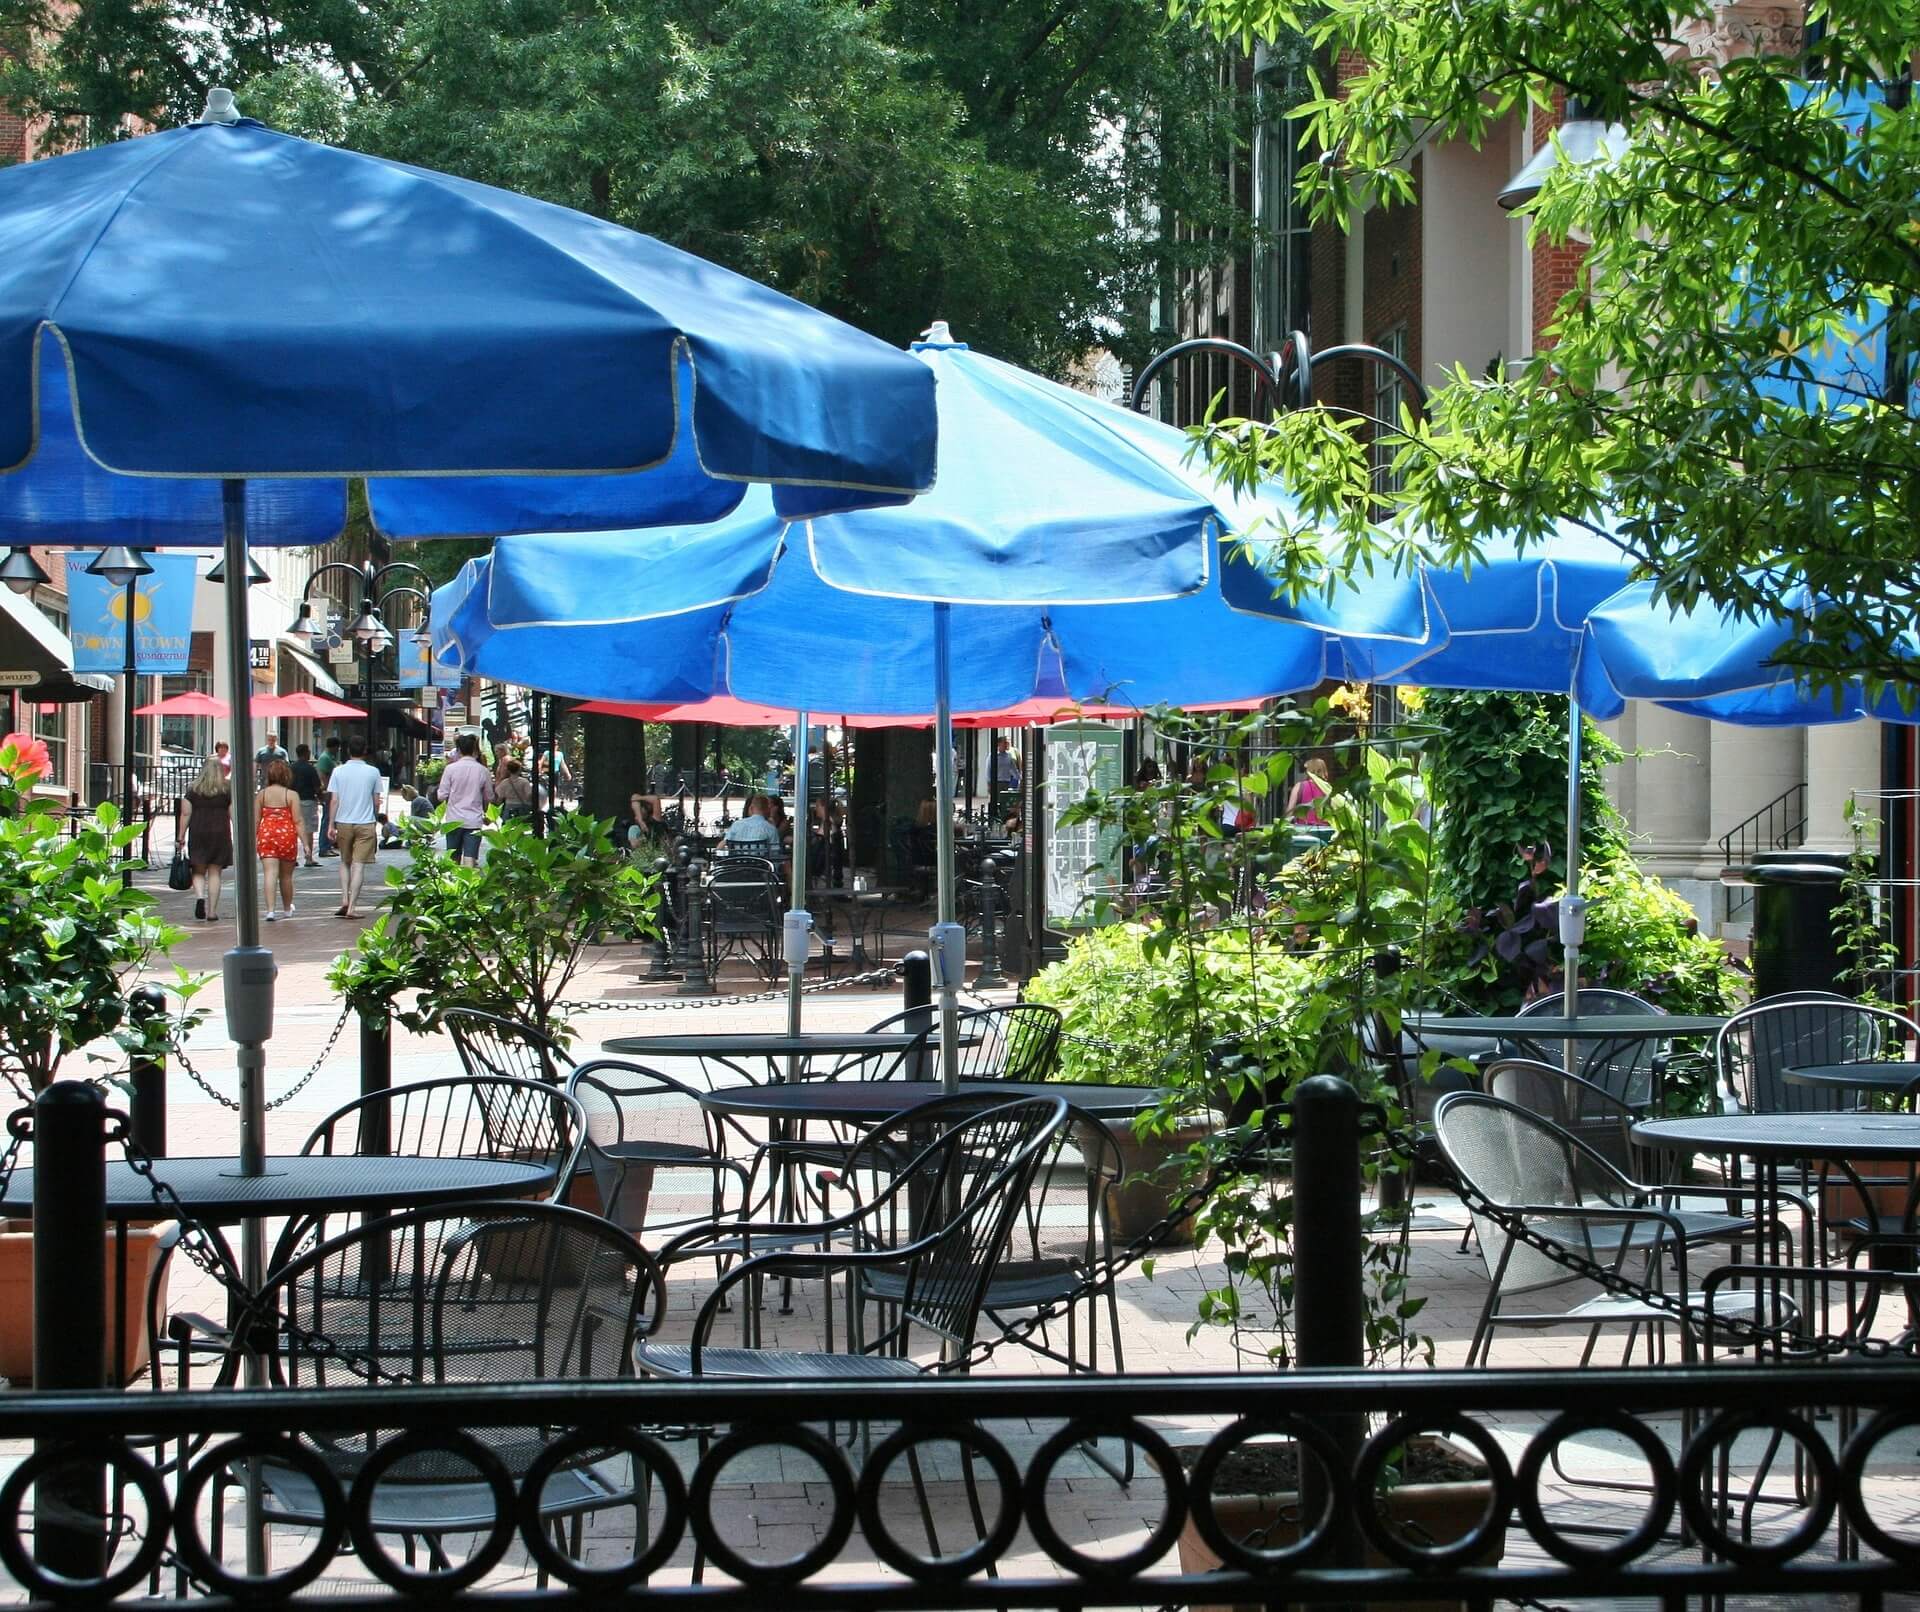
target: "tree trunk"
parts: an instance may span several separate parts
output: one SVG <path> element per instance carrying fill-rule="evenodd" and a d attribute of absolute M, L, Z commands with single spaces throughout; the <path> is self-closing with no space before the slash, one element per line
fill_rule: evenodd
<path fill-rule="evenodd" d="M 616 818 L 625 808 L 629 794 L 636 792 L 647 793 L 643 724 L 623 717 L 581 714 L 578 719 L 583 726 L 584 806 L 589 813 L 600 818 Z"/>

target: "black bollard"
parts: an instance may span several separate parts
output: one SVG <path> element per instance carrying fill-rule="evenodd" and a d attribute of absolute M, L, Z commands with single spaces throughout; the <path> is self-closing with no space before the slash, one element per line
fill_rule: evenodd
<path fill-rule="evenodd" d="M 1363 1365 L 1364 1325 L 1358 1095 L 1349 1082 L 1322 1074 L 1300 1082 L 1292 1097 L 1293 1187 L 1295 1198 L 1295 1341 L 1299 1368 L 1358 1370 Z M 1365 1434 L 1363 1417 L 1344 1413 L 1319 1419 L 1348 1476 L 1352 1475 Z M 1352 1507 L 1338 1507 L 1331 1520 L 1330 1566 L 1362 1566 L 1361 1541 Z M 1301 1461 L 1302 1527 L 1328 1508 L 1326 1477 L 1315 1461 Z"/>
<path fill-rule="evenodd" d="M 1005 988 L 1007 981 L 1000 969 L 998 950 L 997 876 L 999 869 L 998 859 L 990 854 L 981 858 L 981 894 L 982 960 L 974 982 L 976 989 L 984 990 Z"/>
<path fill-rule="evenodd" d="M 647 977 L 653 979 L 671 978 L 674 972 L 674 937 L 677 932 L 677 867 L 664 857 L 653 863 L 661 894 L 653 954 Z"/>
<path fill-rule="evenodd" d="M 360 1090 L 363 1097 L 390 1091 L 392 1086 L 391 1017 L 384 1012 L 361 1010 L 360 1015 Z M 370 1156 L 385 1156 L 391 1149 L 391 1108 L 386 1102 L 369 1104 L 361 1110 L 360 1152 Z"/>
<path fill-rule="evenodd" d="M 106 1100 L 99 1088 L 86 1081 L 61 1080 L 40 1093 L 34 1108 L 34 1386 L 37 1391 L 98 1391 L 106 1384 L 106 1223 L 105 1208 Z M 69 1462 L 52 1467 L 36 1483 L 35 1558 L 44 1568 L 71 1578 L 97 1578 L 105 1569 L 105 1471 L 98 1463 Z"/>
<path fill-rule="evenodd" d="M 929 955 L 924 951 L 908 952 L 902 959 L 903 1009 L 908 1011 L 902 1022 L 907 1034 L 918 1034 L 933 1027 L 931 968 Z M 931 1071 L 922 1059 L 918 1066 L 908 1071 L 908 1078 L 918 1080 L 931 1079 Z"/>
<path fill-rule="evenodd" d="M 675 993 L 681 995 L 709 995 L 713 988 L 707 972 L 706 946 L 704 928 L 703 864 L 698 857 L 692 857 L 683 863 L 683 883 L 685 891 L 685 915 L 686 953 L 682 980 Z"/>
<path fill-rule="evenodd" d="M 137 1056 L 130 1060 L 129 1073 L 130 1088 L 129 1122 L 132 1141 L 150 1157 L 161 1158 L 167 1153 L 166 1068 L 164 1058 Z M 166 1009 L 165 993 L 155 985 L 137 987 L 128 997 L 128 1012 L 135 1024 L 143 1024 L 164 1016 Z"/>

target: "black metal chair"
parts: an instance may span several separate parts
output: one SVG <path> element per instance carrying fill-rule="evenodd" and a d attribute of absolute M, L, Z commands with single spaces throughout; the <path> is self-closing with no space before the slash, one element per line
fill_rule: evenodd
<path fill-rule="evenodd" d="M 470 1076 L 494 1076 L 561 1084 L 573 1064 L 570 1055 L 550 1035 L 522 1021 L 461 1006 L 443 1010 L 439 1021 L 452 1040 L 462 1067 Z"/>
<path fill-rule="evenodd" d="M 814 1246 L 756 1254 L 728 1270 L 702 1305 L 687 1345 L 635 1344 L 634 1361 L 641 1374 L 669 1378 L 794 1381 L 896 1379 L 967 1370 L 987 1293 L 1041 1159 L 1066 1120 L 1066 1105 L 1058 1099 L 1029 1099 L 969 1113 L 950 1129 L 934 1133 L 873 1198 L 846 1214 L 812 1225 L 790 1223 L 751 1227 L 725 1222 L 683 1234 L 662 1248 L 662 1266 L 705 1254 L 705 1245 L 752 1236 L 811 1240 Z M 733 1289 L 747 1283 L 749 1296 L 769 1279 L 810 1278 L 828 1281 L 838 1274 L 846 1279 L 846 1352 L 764 1349 L 751 1328 L 748 1347 L 715 1349 L 708 1344 L 713 1327 Z M 865 1327 L 864 1280 L 883 1276 L 897 1284 L 884 1324 L 870 1336 Z M 930 1551 L 942 1553 L 916 1449 L 906 1455 Z M 987 1533 L 970 1459 L 961 1464 L 976 1538 Z"/>
<path fill-rule="evenodd" d="M 1900 1013 L 1824 993 L 1803 993 L 1762 999 L 1730 1017 L 1715 1038 L 1714 1055 L 1722 1095 L 1744 1111 L 1756 1113 L 1829 1112 L 1850 1106 L 1848 1092 L 1839 1087 L 1791 1085 L 1783 1078 L 1791 1068 L 1877 1060 L 1889 1038 L 1912 1044 L 1920 1037 L 1920 1025 Z"/>
<path fill-rule="evenodd" d="M 1577 1053 L 1580 1077 L 1639 1112 L 1654 1105 L 1673 1052 L 1670 1039 L 1587 1042 Z M 1628 992 L 1604 988 L 1581 987 L 1578 1000 L 1580 1018 L 1601 1018 L 1618 1015 L 1660 1014 L 1663 1009 Z M 1555 991 L 1536 998 L 1520 1008 L 1519 1017 L 1553 1017 L 1565 1013 L 1565 991 Z M 1522 1055 L 1544 1062 L 1555 1061 L 1557 1043 L 1528 1041 L 1520 1044 Z"/>
<path fill-rule="evenodd" d="M 738 1122 L 704 1108 L 695 1089 L 654 1069 L 618 1060 L 597 1060 L 576 1068 L 566 1089 L 583 1111 L 584 1154 L 598 1189 L 604 1216 L 633 1236 L 642 1236 L 651 1218 L 656 1228 L 665 1232 L 720 1219 L 749 1217 L 755 1210 L 755 1167 L 764 1149 Z M 691 1212 L 682 1212 L 685 1192 L 676 1192 L 667 1218 L 661 1221 L 662 1174 L 705 1177 L 706 1189 Z M 728 1185 L 738 1187 L 736 1202 L 727 1203 Z"/>
<path fill-rule="evenodd" d="M 782 914 L 780 886 L 772 864 L 761 857 L 731 856 L 715 863 L 705 889 L 709 911 L 705 929 L 710 977 L 717 978 L 720 966 L 728 957 L 743 957 L 769 981 L 776 979 L 782 967 Z"/>
<path fill-rule="evenodd" d="M 503 1160 L 552 1166 L 557 1175 L 546 1195 L 551 1202 L 563 1196 L 582 1144 L 585 1120 L 579 1104 L 564 1092 L 540 1080 L 485 1075 L 443 1077 L 365 1094 L 339 1107 L 316 1124 L 301 1147 L 302 1154 L 338 1154 Z"/>
<path fill-rule="evenodd" d="M 1029 1082 L 1046 1082 L 1057 1071 L 1063 1019 L 1059 1009 L 1043 1004 L 1025 1002 L 966 1010 L 958 1014 L 960 1079 L 967 1080 L 1002 1079 Z"/>
<path fill-rule="evenodd" d="M 1676 1271 L 1680 1302 L 1693 1303 L 1686 1259 L 1690 1246 L 1735 1237 L 1748 1222 L 1730 1211 L 1718 1224 L 1662 1206 L 1663 1189 L 1634 1182 L 1588 1145 L 1546 1119 L 1493 1096 L 1462 1091 L 1443 1096 L 1434 1112 L 1437 1139 L 1475 1222 L 1490 1287 L 1470 1345 L 1467 1365 L 1483 1364 L 1493 1333 L 1500 1326 L 1538 1329 L 1574 1325 L 1590 1329 L 1581 1364 L 1589 1363 L 1603 1326 L 1651 1327 L 1658 1337 L 1677 1315 L 1650 1298 L 1669 1260 Z M 1558 1310 L 1509 1310 L 1504 1300 L 1591 1279 L 1596 1271 L 1608 1273 L 1610 1288 Z M 1697 1187 L 1688 1193 L 1732 1205 L 1757 1196 L 1747 1189 Z M 1697 1328 L 1680 1327 L 1684 1358 L 1696 1357 Z M 1641 1265 L 1644 1275 L 1629 1275 L 1629 1264 Z"/>
<path fill-rule="evenodd" d="M 628 1375 L 635 1340 L 653 1334 L 665 1310 L 661 1270 L 640 1243 L 602 1219 L 553 1204 L 489 1203 L 374 1218 L 276 1269 L 231 1339 L 235 1351 L 263 1352 L 272 1386 L 322 1388 L 387 1384 L 469 1385 L 606 1380 Z M 428 1449 L 393 1462 L 370 1495 L 366 1521 L 374 1533 L 401 1536 L 409 1568 L 422 1542 L 434 1570 L 448 1569 L 442 1538 L 492 1529 L 497 1505 L 490 1484 L 459 1452 Z M 530 1499 L 560 1549 L 579 1554 L 581 1519 L 595 1510 L 647 1503 L 624 1454 L 611 1446 L 585 1449 L 558 1463 Z M 321 1488 L 303 1462 L 265 1455 L 257 1463 L 268 1525 L 313 1528 L 331 1520 Z M 298 1450 L 347 1485 L 397 1437 L 376 1427 L 314 1431 L 301 1437 Z M 516 1480 L 525 1476 L 562 1429 L 531 1426 L 469 1430 Z M 222 1502 L 215 1484 L 211 1546 L 218 1557 Z"/>

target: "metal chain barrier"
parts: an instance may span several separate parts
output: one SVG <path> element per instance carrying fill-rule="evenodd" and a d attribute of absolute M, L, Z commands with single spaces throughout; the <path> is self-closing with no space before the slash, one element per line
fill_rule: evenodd
<path fill-rule="evenodd" d="M 336 1047 L 352 1014 L 351 1006 L 343 1006 L 340 1014 L 320 1051 L 308 1068 L 288 1090 L 265 1104 L 265 1109 L 270 1112 L 287 1104 L 297 1097 L 318 1074 Z M 230 1111 L 238 1113 L 241 1105 L 238 1100 L 228 1097 L 213 1085 L 193 1065 L 184 1048 L 176 1046 L 169 1049 L 168 1058 L 184 1070 L 197 1087 L 211 1099 Z"/>
<path fill-rule="evenodd" d="M 589 1001 L 561 1001 L 554 1004 L 555 1009 L 570 1012 L 673 1011 L 714 1006 L 735 1006 L 759 1002 L 784 1002 L 788 1000 L 789 990 L 784 987 L 744 994 L 633 999 L 601 999 Z M 898 983 L 901 965 L 894 962 L 854 975 L 802 985 L 802 995 L 813 996 L 855 987 Z"/>

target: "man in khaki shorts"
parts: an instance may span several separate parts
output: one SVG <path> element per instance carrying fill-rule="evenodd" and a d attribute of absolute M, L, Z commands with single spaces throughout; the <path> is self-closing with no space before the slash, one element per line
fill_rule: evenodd
<path fill-rule="evenodd" d="M 362 916 L 356 909 L 366 867 L 375 861 L 379 836 L 378 818 L 382 789 L 381 773 L 366 761 L 366 738 L 357 735 L 349 741 L 349 759 L 335 767 L 327 781 L 332 823 L 330 835 L 340 854 L 342 903 L 335 913 L 350 919 Z"/>

